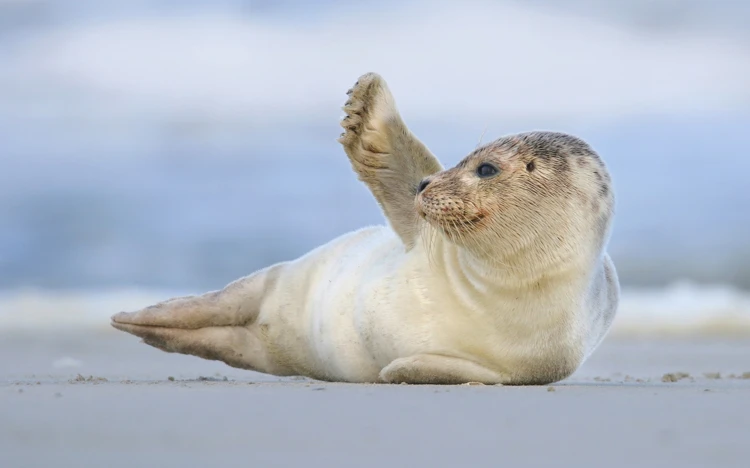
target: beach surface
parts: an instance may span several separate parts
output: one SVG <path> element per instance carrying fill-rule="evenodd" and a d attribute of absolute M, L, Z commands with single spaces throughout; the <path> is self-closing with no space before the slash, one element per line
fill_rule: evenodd
<path fill-rule="evenodd" d="M 328 383 L 299 378 L 278 378 L 228 367 L 222 363 L 158 351 L 123 333 L 102 330 L 29 332 L 19 330 L 0 334 L 0 466 L 7 468 L 50 466 L 237 466 L 571 466 L 748 467 L 750 454 L 750 339 L 739 337 L 663 338 L 610 337 L 573 377 L 552 385 L 530 387 L 371 385 Z"/>

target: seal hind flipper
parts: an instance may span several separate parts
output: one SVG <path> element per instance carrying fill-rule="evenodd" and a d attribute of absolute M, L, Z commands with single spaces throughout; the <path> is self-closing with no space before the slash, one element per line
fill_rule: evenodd
<path fill-rule="evenodd" d="M 111 325 L 115 328 L 142 338 L 145 343 L 164 351 L 194 355 L 207 359 L 223 361 L 234 367 L 269 372 L 271 368 L 267 358 L 257 321 L 264 298 L 275 289 L 277 278 L 283 264 L 277 264 L 230 283 L 224 289 L 197 296 L 176 297 L 134 312 L 121 312 L 111 317 Z"/>
<path fill-rule="evenodd" d="M 414 197 L 421 182 L 424 178 L 442 170 L 441 164 L 423 143 L 412 134 L 401 118 L 392 95 L 382 77 L 374 73 L 369 73 L 362 76 L 348 93 L 350 97 L 342 109 L 348 114 L 340 123 L 345 131 L 338 140 L 343 146 L 355 171 L 359 177 L 371 190 L 393 229 L 399 236 L 408 249 L 414 245 L 419 232 L 418 225 L 420 221 L 414 206 Z"/>
<path fill-rule="evenodd" d="M 167 352 L 192 355 L 206 359 L 221 361 L 233 367 L 264 372 L 269 372 L 265 348 L 254 327 L 242 326 L 231 326 L 209 327 L 190 329 L 135 325 L 113 321 L 112 325 L 116 328 L 142 338 L 144 343 Z"/>

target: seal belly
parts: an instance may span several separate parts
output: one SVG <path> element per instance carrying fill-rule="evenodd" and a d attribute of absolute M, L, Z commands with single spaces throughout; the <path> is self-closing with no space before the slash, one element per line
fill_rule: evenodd
<path fill-rule="evenodd" d="M 382 366 L 377 363 L 367 345 L 367 333 L 362 334 L 362 318 L 374 304 L 370 285 L 394 269 L 394 263 L 404 260 L 404 248 L 394 231 L 384 226 L 363 229 L 340 237 L 294 262 L 293 271 L 304 272 L 305 278 L 294 278 L 290 284 L 305 283 L 299 297 L 307 298 L 300 309 L 291 313 L 299 314 L 297 322 L 299 338 L 307 341 L 307 356 L 298 355 L 291 361 L 299 361 L 294 367 L 302 367 L 306 374 L 324 380 L 375 381 Z"/>

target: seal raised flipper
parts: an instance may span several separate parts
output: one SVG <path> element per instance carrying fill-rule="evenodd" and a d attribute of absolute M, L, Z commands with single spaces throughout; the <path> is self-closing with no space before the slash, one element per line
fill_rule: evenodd
<path fill-rule="evenodd" d="M 418 234 L 419 217 L 414 207 L 414 197 L 422 180 L 426 177 L 442 170 L 441 164 L 422 142 L 413 135 L 403 121 L 395 105 L 395 101 L 384 80 L 373 72 L 362 76 L 348 93 L 350 97 L 343 108 L 347 114 L 340 124 L 346 130 L 339 139 L 360 179 L 368 186 L 383 210 L 391 226 L 408 249 L 412 247 Z"/>
<path fill-rule="evenodd" d="M 195 296 L 176 297 L 134 312 L 121 312 L 111 317 L 111 325 L 115 328 L 142 338 L 145 343 L 167 352 L 194 355 L 206 359 L 223 361 L 231 366 L 263 372 L 279 372 L 269 358 L 256 322 L 258 318 L 264 298 L 274 290 L 281 264 L 277 264 L 230 283 L 224 289 Z"/>

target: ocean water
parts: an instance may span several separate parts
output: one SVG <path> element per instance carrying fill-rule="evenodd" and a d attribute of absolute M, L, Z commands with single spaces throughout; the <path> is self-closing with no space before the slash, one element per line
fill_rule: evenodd
<path fill-rule="evenodd" d="M 478 144 L 512 132 L 539 129 L 566 131 L 587 139 L 609 164 L 618 200 L 610 249 L 625 289 L 622 329 L 702 322 L 737 324 L 735 317 L 750 314 L 745 290 L 750 289 L 750 194 L 746 182 L 750 164 L 745 136 L 750 125 L 750 36 L 747 31 L 750 7 L 741 2 L 605 2 L 565 1 L 372 2 L 150 1 L 5 1 L 0 2 L 0 292 L 0 324 L 101 322 L 113 312 L 168 297 L 179 291 L 198 292 L 217 288 L 260 267 L 297 256 L 349 230 L 383 221 L 367 189 L 356 180 L 336 139 L 346 89 L 364 72 L 377 71 L 387 79 L 407 123 L 447 166 L 453 165 Z"/>

